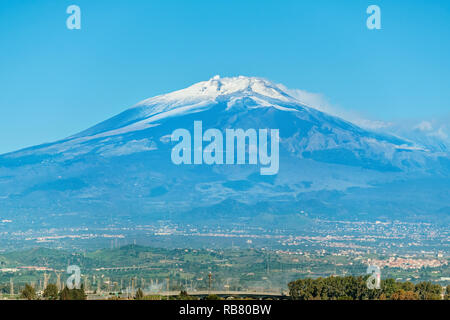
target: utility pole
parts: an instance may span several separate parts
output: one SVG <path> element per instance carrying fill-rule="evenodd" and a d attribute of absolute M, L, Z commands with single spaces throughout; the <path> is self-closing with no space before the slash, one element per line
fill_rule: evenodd
<path fill-rule="evenodd" d="M 88 276 L 86 276 L 88 275 L 84 276 L 84 290 L 87 292 L 89 290 L 88 285 Z"/>
<path fill-rule="evenodd" d="M 44 275 L 43 290 L 45 290 L 46 289 L 48 285 L 48 281 L 50 277 L 50 274 L 47 274 L 45 271 Z"/>
<path fill-rule="evenodd" d="M 209 272 L 208 277 L 209 283 L 208 290 L 208 294 L 212 293 L 211 292 L 211 286 L 212 278 L 212 274 L 213 273 Z"/>
<path fill-rule="evenodd" d="M 56 285 L 59 291 L 63 290 L 62 289 L 61 284 L 61 273 L 54 272 L 56 273 L 57 280 Z"/>
<path fill-rule="evenodd" d="M 10 280 L 10 295 L 14 295 L 14 283 L 12 277 Z"/>
<path fill-rule="evenodd" d="M 97 282 L 97 294 L 100 294 L 101 290 L 101 278 L 99 275 Z"/>

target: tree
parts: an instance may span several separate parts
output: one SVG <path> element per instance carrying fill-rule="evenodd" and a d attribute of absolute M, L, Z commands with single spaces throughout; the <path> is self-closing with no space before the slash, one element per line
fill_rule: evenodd
<path fill-rule="evenodd" d="M 432 282 L 421 282 L 415 285 L 415 292 L 421 300 L 440 300 L 441 298 L 442 288 L 440 285 L 431 283 Z"/>
<path fill-rule="evenodd" d="M 419 298 L 419 296 L 413 291 L 406 291 L 402 289 L 400 289 L 400 290 L 393 293 L 391 297 L 392 300 L 418 300 Z"/>
<path fill-rule="evenodd" d="M 393 294 L 397 291 L 398 291 L 398 283 L 393 279 L 386 279 L 381 281 L 381 287 L 382 291 L 388 299 L 391 299 Z"/>
<path fill-rule="evenodd" d="M 36 292 L 32 285 L 26 284 L 24 289 L 22 290 L 21 294 L 21 298 L 23 298 L 29 300 L 35 300 L 36 298 Z"/>
<path fill-rule="evenodd" d="M 294 300 L 391 300 L 437 300 L 441 299 L 442 289 L 440 285 L 429 282 L 422 282 L 415 285 L 410 282 L 398 282 L 393 279 L 387 279 L 381 280 L 381 289 L 369 289 L 366 283 L 367 277 L 360 277 L 349 276 L 345 277 L 332 277 L 312 279 L 299 279 L 288 284 L 290 295 Z M 447 286 L 445 299 L 450 299 L 450 286 Z"/>
<path fill-rule="evenodd" d="M 57 300 L 58 298 L 58 289 L 56 285 L 51 283 L 49 284 L 48 284 L 44 291 L 43 296 L 45 298 L 49 300 Z"/>
<path fill-rule="evenodd" d="M 176 298 L 176 300 L 197 300 L 197 298 L 189 295 L 187 292 L 188 291 L 182 290 Z"/>
<path fill-rule="evenodd" d="M 86 294 L 85 294 L 83 286 L 82 285 L 80 289 L 68 289 L 66 286 L 59 294 L 60 300 L 86 300 L 87 298 Z"/>
<path fill-rule="evenodd" d="M 293 282 L 289 283 L 289 291 L 292 298 L 298 300 L 364 300 L 377 298 L 379 293 L 377 290 L 371 290 L 367 289 L 366 280 L 362 277 L 345 276 L 347 277 L 332 277 L 312 279 L 300 279 Z"/>
<path fill-rule="evenodd" d="M 409 281 L 405 282 L 404 282 L 400 284 L 400 289 L 403 289 L 405 291 L 413 291 L 415 290 L 415 286 L 414 283 L 413 283 Z"/>
<path fill-rule="evenodd" d="M 314 296 L 314 284 L 315 280 L 311 279 L 300 279 L 295 281 L 288 284 L 290 295 L 294 300 L 309 300 L 313 298 Z"/>
<path fill-rule="evenodd" d="M 449 284 L 446 288 L 445 294 L 444 296 L 444 300 L 450 300 L 450 286 Z"/>
<path fill-rule="evenodd" d="M 136 290 L 135 300 L 142 300 L 144 298 L 144 294 L 143 292 L 139 287 L 137 291 Z"/>

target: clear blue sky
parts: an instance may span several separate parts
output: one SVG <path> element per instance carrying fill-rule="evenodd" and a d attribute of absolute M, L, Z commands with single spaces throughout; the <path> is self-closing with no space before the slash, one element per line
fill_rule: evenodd
<path fill-rule="evenodd" d="M 450 0 L 425 1 L 411 0 L 372 1 L 300 0 L 285 1 L 223 0 L 144 1 L 122 0 L 107 1 L 95 0 L 62 1 L 9 0 L 0 2 L 0 153 L 66 137 L 118 113 L 145 98 L 183 88 L 198 81 L 206 80 L 217 74 L 224 76 L 246 75 L 264 77 L 287 86 L 324 94 L 332 104 L 364 114 L 373 119 L 389 120 L 405 118 L 430 119 L 449 115 L 450 104 Z M 371 4 L 380 5 L 382 14 L 382 30 L 369 31 L 366 27 L 366 8 Z M 82 14 L 82 30 L 66 29 L 66 7 L 72 4 L 80 5 Z"/>

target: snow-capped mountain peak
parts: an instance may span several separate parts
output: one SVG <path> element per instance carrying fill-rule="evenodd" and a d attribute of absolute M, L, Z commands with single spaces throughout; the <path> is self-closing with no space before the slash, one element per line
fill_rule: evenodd
<path fill-rule="evenodd" d="M 131 108 L 112 118 L 70 138 L 89 137 L 110 136 L 133 131 L 143 130 L 156 125 L 161 120 L 204 111 L 212 108 L 222 102 L 227 103 L 227 110 L 236 105 L 243 106 L 242 100 L 246 100 L 245 106 L 249 104 L 250 99 L 252 108 L 264 108 L 271 107 L 285 111 L 295 111 L 309 108 L 285 92 L 280 86 L 262 78 L 241 76 L 224 78 L 217 75 L 208 80 L 200 82 L 180 90 L 143 100 Z"/>
<path fill-rule="evenodd" d="M 203 101 L 215 101 L 221 97 L 240 96 L 256 96 L 288 102 L 296 102 L 296 100 L 285 92 L 277 85 L 265 79 L 256 77 L 248 77 L 242 76 L 221 78 L 218 74 L 211 79 L 197 83 L 187 88 L 166 94 L 147 99 L 137 104 L 135 107 L 150 106 L 157 104 L 165 104 L 169 103 L 173 106 L 189 103 Z"/>

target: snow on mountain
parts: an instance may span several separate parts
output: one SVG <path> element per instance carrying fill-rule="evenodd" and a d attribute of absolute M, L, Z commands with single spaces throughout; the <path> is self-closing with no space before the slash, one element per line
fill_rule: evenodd
<path fill-rule="evenodd" d="M 325 147 L 329 148 L 343 143 L 349 138 L 348 133 L 365 134 L 364 130 L 341 119 L 333 117 L 307 106 L 288 94 L 283 86 L 272 83 L 264 79 L 253 77 L 246 77 L 222 78 L 216 76 L 209 80 L 195 84 L 185 89 L 147 99 L 116 116 L 62 141 L 45 147 L 38 152 L 44 152 L 54 153 L 67 151 L 88 141 L 114 137 L 159 126 L 161 122 L 173 118 L 182 117 L 190 114 L 201 113 L 226 103 L 225 115 L 229 116 L 233 113 L 239 112 L 239 108 L 243 107 L 248 110 L 266 108 L 271 108 L 281 111 L 297 113 L 294 117 L 317 124 L 310 133 L 307 141 L 300 141 L 300 145 L 305 146 L 306 152 Z M 380 140 L 391 145 L 391 150 L 398 148 L 409 148 L 414 147 L 405 140 L 388 138 L 384 137 Z M 317 128 L 334 128 L 336 138 L 325 143 L 326 136 L 319 132 L 312 132 Z M 370 133 L 365 142 L 380 148 L 380 144 L 375 143 Z M 283 130 L 283 123 L 276 124 Z M 345 127 L 341 132 L 336 127 Z M 84 148 L 87 152 L 90 148 Z"/>
<path fill-rule="evenodd" d="M 180 105 L 205 100 L 214 101 L 221 96 L 261 96 L 288 102 L 294 102 L 296 100 L 283 91 L 276 85 L 262 78 L 250 77 L 246 77 L 242 76 L 229 78 L 221 78 L 217 75 L 207 81 L 200 82 L 184 89 L 167 94 L 144 100 L 136 105 L 136 107 L 157 105 L 164 106 L 171 105 L 171 108 L 175 108 Z"/>
<path fill-rule="evenodd" d="M 363 165 L 368 159 L 371 167 L 394 167 L 403 170 L 425 166 L 426 159 L 436 157 L 424 147 L 409 140 L 363 129 L 351 123 L 305 105 L 287 93 L 285 87 L 260 78 L 242 76 L 230 78 L 222 78 L 216 76 L 209 80 L 198 83 L 181 90 L 147 99 L 113 117 L 78 134 L 54 143 L 30 148 L 6 155 L 15 158 L 31 155 L 55 155 L 58 162 L 94 152 L 104 157 L 121 155 L 139 152 L 158 150 L 162 135 L 170 135 L 169 127 L 176 129 L 175 124 L 192 115 L 216 128 L 254 128 L 259 127 L 280 129 L 281 143 L 290 155 L 299 158 L 309 158 L 320 161 L 352 165 Z M 142 131 L 146 132 L 143 137 L 139 136 Z M 144 145 L 135 141 L 146 141 Z"/>
<path fill-rule="evenodd" d="M 154 97 L 144 100 L 117 116 L 83 132 L 73 137 L 78 137 L 88 135 L 94 135 L 100 132 L 109 132 L 105 135 L 113 135 L 138 130 L 142 130 L 148 128 L 150 124 L 163 119 L 171 117 L 181 116 L 192 113 L 201 112 L 210 108 L 225 100 L 229 109 L 241 103 L 242 99 L 249 98 L 255 100 L 255 106 L 262 107 L 284 108 L 278 105 L 278 102 L 300 105 L 298 101 L 283 91 L 276 85 L 264 79 L 253 77 L 245 77 L 241 76 L 232 78 L 222 78 L 215 76 L 209 80 L 197 83 L 187 88 L 170 93 Z M 289 111 L 295 111 L 294 108 Z"/>

